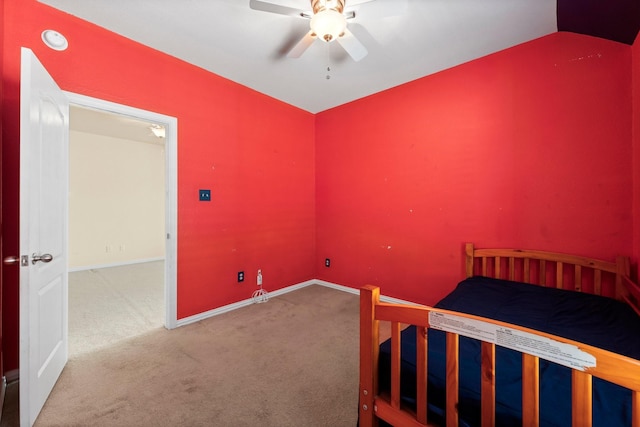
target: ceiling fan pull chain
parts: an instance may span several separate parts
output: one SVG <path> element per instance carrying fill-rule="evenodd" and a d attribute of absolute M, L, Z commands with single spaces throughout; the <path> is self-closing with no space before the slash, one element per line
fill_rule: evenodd
<path fill-rule="evenodd" d="M 326 47 L 327 57 L 327 73 L 326 78 L 328 81 L 331 77 L 330 72 L 331 72 L 330 61 L 330 43 L 326 43 L 327 49 Z"/>

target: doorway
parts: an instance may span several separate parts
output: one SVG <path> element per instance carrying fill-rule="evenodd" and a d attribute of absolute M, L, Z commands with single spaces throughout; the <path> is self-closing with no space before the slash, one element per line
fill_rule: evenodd
<path fill-rule="evenodd" d="M 71 359 L 115 344 L 120 341 L 164 327 L 164 311 L 165 204 L 166 184 L 165 127 L 159 124 L 120 114 L 71 105 L 69 111 L 69 307 L 69 355 Z"/>
<path fill-rule="evenodd" d="M 177 122 L 176 118 L 77 94 L 66 92 L 70 105 L 70 129 L 73 137 L 74 131 L 83 132 L 90 131 L 110 138 L 110 142 L 121 140 L 134 140 L 127 149 L 140 155 L 162 156 L 149 161 L 161 162 L 164 166 L 162 172 L 164 183 L 159 183 L 165 195 L 160 205 L 150 200 L 142 201 L 139 210 L 128 201 L 119 209 L 131 212 L 141 210 L 146 203 L 155 203 L 155 207 L 164 210 L 153 216 L 156 223 L 160 217 L 162 223 L 153 230 L 154 238 L 145 238 L 129 246 L 122 234 L 119 238 L 113 232 L 102 235 L 93 251 L 96 258 L 88 258 L 83 254 L 75 254 L 70 241 L 70 286 L 75 272 L 92 275 L 98 281 L 110 281 L 109 277 L 120 277 L 114 281 L 122 282 L 122 278 L 138 274 L 149 277 L 159 277 L 162 282 L 163 306 L 162 323 L 167 329 L 174 329 L 177 324 L 177 181 Z M 129 180 L 142 180 L 149 176 L 149 165 L 141 165 L 140 169 L 147 170 L 138 177 L 131 176 Z M 114 175 L 120 174 L 117 162 L 108 166 Z M 119 134 L 123 127 L 128 129 L 129 137 Z M 79 264 L 83 264 L 83 269 L 73 265 L 73 255 Z M 69 230 L 71 236 L 74 218 L 70 218 Z M 75 149 L 72 141 L 70 150 Z M 70 193 L 70 201 L 75 196 Z M 152 240 L 145 244 L 142 240 Z M 93 150 L 94 155 L 101 155 Z M 123 151 L 122 156 L 129 155 Z"/>

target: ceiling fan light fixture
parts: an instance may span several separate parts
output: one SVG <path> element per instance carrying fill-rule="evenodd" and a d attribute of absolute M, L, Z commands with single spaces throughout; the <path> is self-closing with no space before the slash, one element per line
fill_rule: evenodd
<path fill-rule="evenodd" d="M 341 13 L 333 9 L 324 9 L 315 14 L 314 15 L 311 20 L 310 25 L 311 30 L 316 34 L 318 38 L 326 42 L 330 42 L 336 39 L 345 32 L 347 24 L 345 16 Z"/>
<path fill-rule="evenodd" d="M 157 124 L 151 124 L 150 129 L 154 135 L 158 138 L 165 138 L 166 134 L 166 130 L 165 127 Z"/>

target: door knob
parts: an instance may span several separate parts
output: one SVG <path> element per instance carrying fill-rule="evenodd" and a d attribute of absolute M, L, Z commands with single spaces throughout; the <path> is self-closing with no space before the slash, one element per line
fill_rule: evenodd
<path fill-rule="evenodd" d="M 18 264 L 20 263 L 20 257 L 16 256 L 9 256 L 4 258 L 3 263 L 7 265 Z"/>
<path fill-rule="evenodd" d="M 28 258 L 27 254 L 22 256 L 9 256 L 4 258 L 3 261 L 4 264 L 9 265 L 18 264 L 22 267 L 28 267 Z"/>
<path fill-rule="evenodd" d="M 32 256 L 32 264 L 34 264 L 34 265 L 39 261 L 46 263 L 47 263 L 53 260 L 53 256 L 50 254 L 38 255 L 34 253 Z"/>

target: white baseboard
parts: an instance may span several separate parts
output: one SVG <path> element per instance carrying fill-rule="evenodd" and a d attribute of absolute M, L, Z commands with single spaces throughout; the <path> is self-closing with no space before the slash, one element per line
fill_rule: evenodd
<path fill-rule="evenodd" d="M 357 289 L 337 284 L 334 283 L 321 280 L 313 280 L 313 283 L 316 284 L 333 289 L 349 293 L 356 295 L 359 295 L 359 289 Z"/>
<path fill-rule="evenodd" d="M 5 377 L 8 384 L 10 384 L 15 381 L 19 380 L 19 369 L 15 369 L 5 372 Z"/>
<path fill-rule="evenodd" d="M 243 300 L 191 316 L 177 320 L 176 327 L 184 326 L 190 324 L 244 307 L 251 305 L 255 303 L 252 298 Z M 268 297 L 276 297 L 312 285 L 318 285 L 345 292 L 357 295 L 360 293 L 359 289 L 349 287 L 317 279 L 313 279 L 270 292 Z M 385 303 L 404 304 L 410 304 L 417 305 L 416 303 L 391 297 L 381 296 L 380 300 Z"/>
<path fill-rule="evenodd" d="M 312 280 L 313 283 L 334 289 L 358 295 L 360 294 L 360 290 L 358 289 L 345 286 L 321 280 Z M 382 295 L 381 294 L 380 299 L 381 302 L 396 304 L 411 305 L 418 305 L 422 306 L 423 305 L 410 301 Z"/>
<path fill-rule="evenodd" d="M 222 314 L 244 307 L 254 304 L 254 300 L 252 298 L 248 298 L 243 300 L 211 310 L 191 316 L 177 320 L 176 327 L 187 325 L 193 323 L 215 316 Z M 315 283 L 315 281 L 311 280 L 286 287 L 269 293 L 269 297 L 275 297 L 296 290 L 306 287 Z"/>
<path fill-rule="evenodd" d="M 85 271 L 95 269 L 108 268 L 139 264 L 143 263 L 159 261 L 164 261 L 166 257 L 157 257 L 153 258 L 149 258 L 139 259 L 128 261 L 119 262 L 106 264 L 100 264 L 85 266 L 78 266 L 70 268 L 68 271 L 71 272 Z"/>

